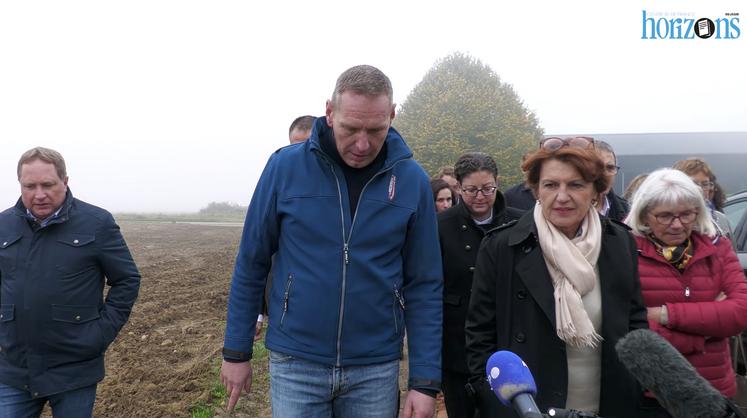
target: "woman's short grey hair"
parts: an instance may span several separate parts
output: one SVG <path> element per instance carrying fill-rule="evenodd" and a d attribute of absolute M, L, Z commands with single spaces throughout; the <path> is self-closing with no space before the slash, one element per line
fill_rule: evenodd
<path fill-rule="evenodd" d="M 713 236 L 717 233 L 712 222 L 710 213 L 706 205 L 700 188 L 684 173 L 678 170 L 666 168 L 654 171 L 644 180 L 634 195 L 632 204 L 626 222 L 637 235 L 644 235 L 650 232 L 650 228 L 646 224 L 645 218 L 652 209 L 662 204 L 669 205 L 690 204 L 697 210 L 698 214 L 693 224 L 693 230 L 708 236 Z"/>
<path fill-rule="evenodd" d="M 488 154 L 481 152 L 472 152 L 461 155 L 455 164 L 454 170 L 455 178 L 461 184 L 464 178 L 478 171 L 486 171 L 491 173 L 494 178 L 497 178 L 498 170 L 497 166 L 493 158 Z"/>

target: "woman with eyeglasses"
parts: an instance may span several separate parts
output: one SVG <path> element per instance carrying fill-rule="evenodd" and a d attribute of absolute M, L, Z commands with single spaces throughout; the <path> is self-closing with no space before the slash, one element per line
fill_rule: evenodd
<path fill-rule="evenodd" d="M 717 188 L 716 177 L 709 165 L 703 160 L 699 158 L 690 158 L 683 160 L 679 160 L 671 167 L 685 173 L 699 186 L 703 194 L 708 211 L 717 229 L 717 232 L 729 239 L 733 243 L 733 235 L 731 227 L 725 214 L 718 209 L 723 207 L 723 193 L 719 193 L 718 197 L 722 201 L 716 201 L 716 194 Z"/>
<path fill-rule="evenodd" d="M 459 203 L 455 206 L 438 215 L 439 235 L 442 253 L 444 285 L 443 306 L 443 331 L 442 376 L 445 405 L 449 416 L 472 418 L 475 412 L 475 405 L 465 389 L 469 376 L 466 362 L 464 326 L 472 285 L 472 277 L 480 243 L 487 231 L 507 221 L 503 196 L 497 187 L 497 167 L 493 158 L 484 153 L 468 153 L 461 156 L 456 162 L 454 170 L 461 196 Z"/>
<path fill-rule="evenodd" d="M 472 385 L 480 400 L 481 416 L 514 418 L 513 410 L 497 403 L 485 380 L 485 364 L 490 355 L 499 350 L 509 350 L 519 355 L 530 369 L 539 389 L 536 400 L 543 413 L 552 407 L 576 409 L 606 417 L 630 418 L 635 416 L 642 391 L 633 378 L 618 360 L 614 347 L 618 340 L 632 330 L 647 327 L 646 311 L 641 299 L 635 242 L 625 226 L 601 215 L 594 209 L 594 199 L 608 187 L 610 180 L 591 137 L 547 138 L 541 142 L 540 149 L 528 157 L 522 168 L 537 199 L 535 207 L 516 222 L 497 229 L 484 239 L 478 256 L 466 326 L 467 355 Z"/>
<path fill-rule="evenodd" d="M 638 265 L 643 296 L 650 328 L 668 340 L 695 368 L 707 380 L 726 397 L 733 397 L 736 392 L 735 374 L 732 368 L 728 342 L 730 336 L 737 334 L 747 327 L 747 282 L 736 255 L 729 242 L 718 235 L 711 219 L 700 188 L 683 172 L 673 169 L 660 169 L 650 174 L 638 189 L 627 221 L 634 233 L 639 252 Z M 640 418 L 671 417 L 648 392 L 641 406 Z"/>

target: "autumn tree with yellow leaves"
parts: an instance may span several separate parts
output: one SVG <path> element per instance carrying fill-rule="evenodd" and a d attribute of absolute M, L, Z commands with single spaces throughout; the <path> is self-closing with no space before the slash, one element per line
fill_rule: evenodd
<path fill-rule="evenodd" d="M 534 113 L 528 110 L 510 85 L 503 82 L 491 68 L 470 56 L 459 52 L 438 61 L 428 72 L 403 103 L 394 122 L 395 128 L 400 131 L 413 151 L 415 159 L 432 175 L 442 166 L 453 166 L 458 157 L 466 152 L 481 151 L 491 155 L 498 164 L 501 189 L 520 182 L 522 178 L 520 167 L 522 156 L 529 151 L 535 149 L 543 132 Z"/>

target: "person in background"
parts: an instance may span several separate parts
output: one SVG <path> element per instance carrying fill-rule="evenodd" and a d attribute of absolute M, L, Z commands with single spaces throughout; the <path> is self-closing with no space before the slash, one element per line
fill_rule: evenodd
<path fill-rule="evenodd" d="M 509 350 L 520 356 L 532 372 L 539 390 L 535 400 L 542 411 L 552 406 L 580 410 L 606 417 L 629 418 L 635 416 L 642 390 L 618 359 L 614 347 L 618 340 L 633 330 L 647 327 L 646 310 L 642 302 L 637 271 L 637 252 L 633 238 L 624 225 L 600 215 L 593 207 L 594 199 L 609 187 L 609 177 L 599 154 L 594 151 L 594 138 L 584 137 L 563 138 L 551 137 L 541 141 L 540 149 L 528 157 L 522 167 L 539 203 L 517 221 L 496 229 L 485 238 L 478 253 L 465 329 L 468 365 L 472 376 L 470 384 L 479 398 L 481 416 L 502 418 L 515 417 L 513 410 L 499 404 L 485 380 L 485 363 L 496 350 Z"/>
<path fill-rule="evenodd" d="M 728 398 L 736 394 L 736 383 L 729 350 L 729 338 L 747 328 L 747 282 L 736 255 L 729 242 L 718 234 L 712 221 L 701 190 L 685 173 L 674 169 L 660 169 L 650 174 L 642 184 L 635 196 L 627 222 L 633 230 L 639 253 L 638 261 L 641 286 L 650 328 L 661 335 L 679 351 L 711 385 Z M 652 396 L 647 393 L 638 416 L 644 418 L 669 418 L 670 416 Z"/>
<path fill-rule="evenodd" d="M 315 117 L 308 115 L 297 117 L 291 124 L 289 130 L 289 138 L 290 144 L 294 144 L 304 142 L 310 136 Z"/>
<path fill-rule="evenodd" d="M 625 189 L 623 194 L 623 198 L 628 202 L 632 202 L 634 197 L 635 193 L 645 179 L 648 175 L 648 173 L 638 175 L 633 178 Z"/>
<path fill-rule="evenodd" d="M 428 176 L 412 157 L 404 139 L 391 125 L 395 115 L 391 82 L 385 74 L 370 65 L 350 67 L 339 76 L 323 117 L 316 118 L 311 136 L 304 144 L 284 147 L 272 154 L 261 176 L 249 206 L 229 294 L 221 380 L 229 394 L 228 409 L 234 407 L 242 391 L 251 389 L 254 319 L 259 312 L 271 259 L 274 281 L 269 300 L 270 319 L 265 340 L 270 358 L 271 399 L 273 415 L 278 418 L 348 416 L 375 418 L 389 418 L 397 414 L 399 365 L 403 350 L 403 336 L 407 334 L 409 369 L 408 390 L 404 403 L 403 417 L 428 418 L 433 414 L 441 377 L 442 276 L 436 214 Z"/>
<path fill-rule="evenodd" d="M 614 192 L 613 187 L 616 175 L 620 168 L 617 164 L 616 156 L 612 147 L 606 142 L 596 139 L 595 148 L 604 162 L 605 173 L 609 176 L 610 180 L 609 186 L 607 190 L 603 191 L 598 200 L 597 206 L 597 210 L 603 215 L 621 222 L 624 220 L 630 208 L 629 203 L 623 198 L 619 196 Z"/>
<path fill-rule="evenodd" d="M 454 172 L 454 168 L 449 166 L 445 166 L 440 168 L 437 174 L 432 179 L 440 179 L 445 181 L 448 183 L 457 199 L 454 204 L 458 203 L 458 200 L 460 197 L 459 185 Z"/>
<path fill-rule="evenodd" d="M 536 204 L 536 199 L 530 187 L 526 183 L 524 180 L 522 182 L 507 189 L 503 192 L 507 207 L 515 208 L 526 211 L 532 209 Z M 525 154 L 522 158 L 522 164 L 527 159 L 528 154 Z"/>
<path fill-rule="evenodd" d="M 733 238 L 732 229 L 725 214 L 717 210 L 714 201 L 714 192 L 716 185 L 716 177 L 709 165 L 703 160 L 699 158 L 689 158 L 675 162 L 672 168 L 681 171 L 690 177 L 701 189 L 710 217 L 713 221 L 717 229 L 717 232 L 723 235 L 733 243 Z"/>
<path fill-rule="evenodd" d="M 442 212 L 452 207 L 455 200 L 456 200 L 451 189 L 449 184 L 445 181 L 440 179 L 435 179 L 430 181 L 437 213 Z"/>
<path fill-rule="evenodd" d="M 91 417 L 98 384 L 105 376 L 104 354 L 128 319 L 139 292 L 141 276 L 117 224 L 109 212 L 74 198 L 69 187 L 65 161 L 60 153 L 49 148 L 37 147 L 24 153 L 18 163 L 17 172 L 21 195 L 15 206 L 0 213 L 0 417 L 39 417 L 47 401 L 55 417 Z M 110 287 L 104 294 L 105 285 Z"/>
<path fill-rule="evenodd" d="M 442 257 L 444 283 L 443 306 L 443 334 L 442 379 L 446 410 L 450 417 L 461 417 L 472 418 L 475 412 L 475 402 L 468 394 L 465 388 L 470 376 L 466 361 L 464 326 L 472 285 L 472 278 L 478 250 L 481 242 L 487 231 L 502 224 L 507 221 L 504 199 L 497 187 L 497 178 L 498 170 L 494 159 L 485 153 L 468 153 L 461 156 L 456 163 L 454 169 L 455 175 L 459 183 L 462 197 L 459 204 L 446 211 L 439 214 L 439 239 Z"/>
<path fill-rule="evenodd" d="M 726 200 L 726 194 L 724 190 L 720 184 L 716 180 L 715 175 L 713 180 L 714 186 L 713 195 L 711 201 L 715 210 L 724 213 L 724 207 Z"/>

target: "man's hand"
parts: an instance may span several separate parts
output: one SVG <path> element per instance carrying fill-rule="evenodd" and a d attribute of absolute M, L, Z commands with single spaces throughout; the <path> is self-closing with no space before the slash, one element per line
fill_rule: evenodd
<path fill-rule="evenodd" d="M 431 418 L 435 411 L 435 407 L 436 399 L 414 390 L 409 390 L 407 394 L 404 406 L 404 418 Z"/>
<path fill-rule="evenodd" d="M 236 404 L 240 396 L 242 388 L 248 393 L 250 392 L 252 380 L 252 369 L 250 361 L 236 363 L 228 362 L 224 360 L 221 369 L 221 381 L 225 387 L 226 391 L 229 396 L 228 406 L 228 410 L 232 411 Z"/>

